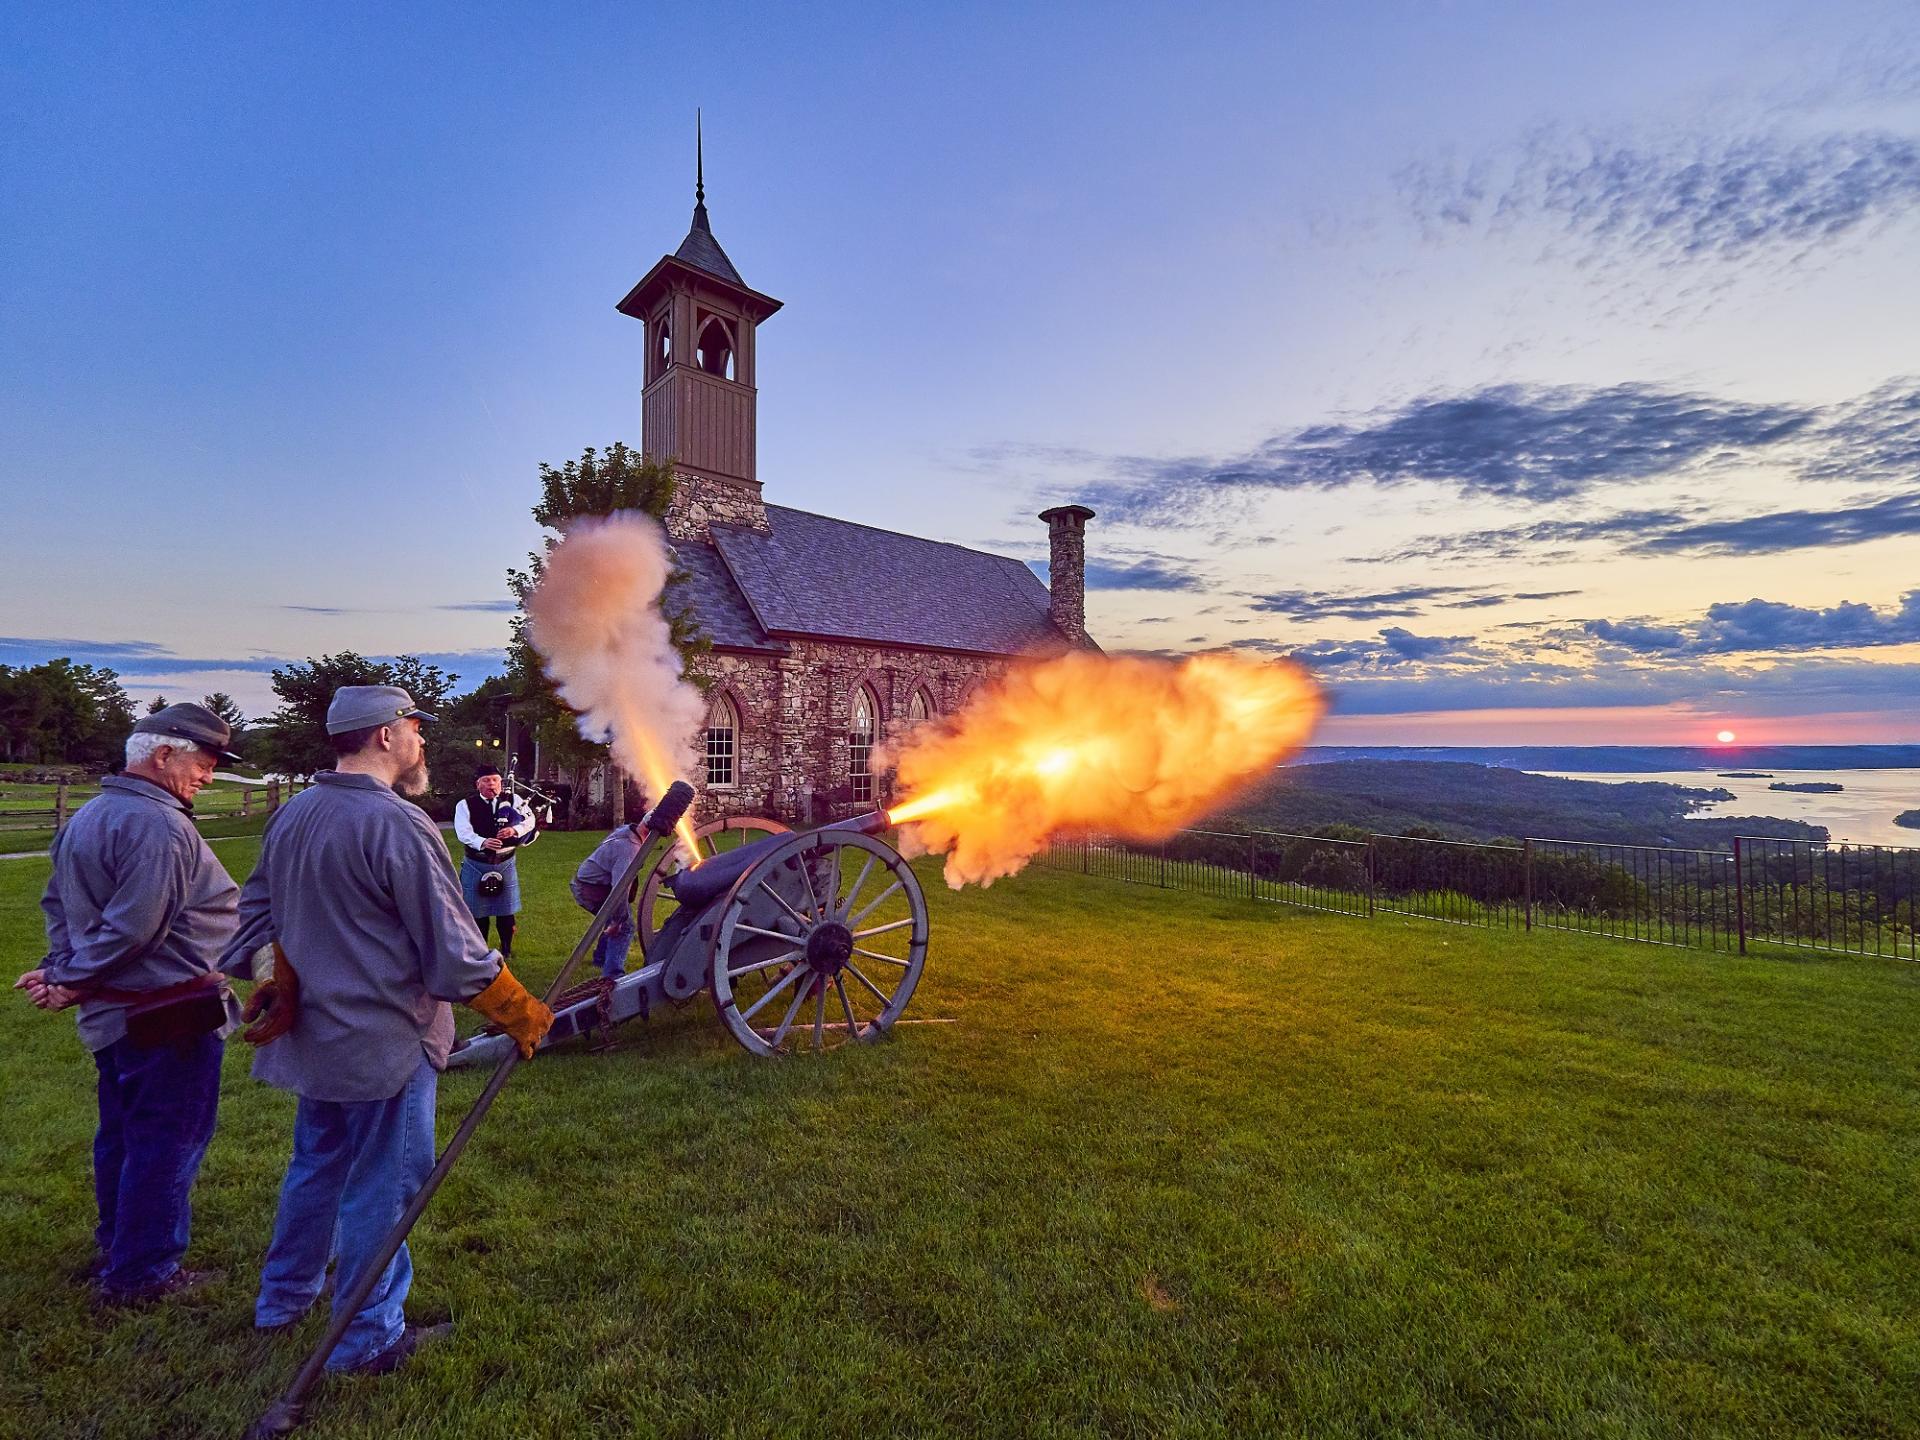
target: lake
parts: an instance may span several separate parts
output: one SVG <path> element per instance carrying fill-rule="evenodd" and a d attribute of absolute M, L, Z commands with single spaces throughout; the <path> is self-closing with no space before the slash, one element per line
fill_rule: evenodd
<path fill-rule="evenodd" d="M 1833 842 L 1920 847 L 1920 831 L 1894 825 L 1893 816 L 1920 807 L 1920 769 L 1810 770 L 1770 770 L 1768 779 L 1723 778 L 1719 772 L 1699 770 L 1637 773 L 1537 771 L 1562 778 L 1603 783 L 1661 782 L 1698 788 L 1719 788 L 1734 792 L 1736 800 L 1706 804 L 1694 812 L 1697 817 L 1752 815 L 1794 820 L 1826 826 Z M 1774 782 L 1801 783 L 1830 782 L 1844 786 L 1843 793 L 1776 792 L 1767 788 Z"/>

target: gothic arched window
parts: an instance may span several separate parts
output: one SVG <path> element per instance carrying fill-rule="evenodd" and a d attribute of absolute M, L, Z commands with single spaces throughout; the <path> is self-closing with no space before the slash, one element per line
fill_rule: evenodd
<path fill-rule="evenodd" d="M 701 330 L 695 361 L 704 372 L 730 380 L 734 379 L 734 360 L 732 339 L 727 327 L 718 317 L 709 318 Z"/>
<path fill-rule="evenodd" d="M 857 803 L 872 803 L 874 796 L 874 779 L 871 766 L 872 753 L 878 730 L 879 706 L 869 687 L 863 684 L 856 688 L 851 703 L 849 731 L 849 770 L 853 801 Z"/>
<path fill-rule="evenodd" d="M 738 714 L 725 694 L 715 694 L 709 706 L 704 734 L 706 783 L 708 788 L 729 787 L 736 785 L 738 745 L 740 727 Z"/>
<path fill-rule="evenodd" d="M 657 323 L 654 356 L 653 379 L 664 374 L 672 361 L 672 340 L 670 319 L 664 313 Z"/>
<path fill-rule="evenodd" d="M 907 727 L 911 730 L 931 719 L 934 713 L 932 700 L 924 687 L 917 687 L 910 698 L 907 715 Z"/>

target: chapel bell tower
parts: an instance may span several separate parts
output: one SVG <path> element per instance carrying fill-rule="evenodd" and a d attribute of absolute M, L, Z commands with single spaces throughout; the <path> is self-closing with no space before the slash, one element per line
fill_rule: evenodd
<path fill-rule="evenodd" d="M 674 254 L 662 257 L 617 305 L 621 312 L 644 323 L 646 333 L 641 446 L 651 457 L 675 457 L 677 471 L 731 488 L 757 509 L 760 489 L 756 463 L 756 327 L 780 308 L 781 302 L 748 287 L 711 232 L 704 196 L 703 153 L 697 136 L 696 199 L 690 230 Z"/>

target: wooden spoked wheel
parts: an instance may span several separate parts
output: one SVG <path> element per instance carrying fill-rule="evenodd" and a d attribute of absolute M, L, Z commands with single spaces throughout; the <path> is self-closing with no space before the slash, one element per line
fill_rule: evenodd
<path fill-rule="evenodd" d="M 643 955 L 647 954 L 661 927 L 678 906 L 671 891 L 665 888 L 665 881 L 682 867 L 685 859 L 683 847 L 676 841 L 662 846 L 648 873 L 638 898 L 636 933 Z M 695 837 L 703 860 L 747 842 L 790 832 L 790 827 L 776 820 L 755 816 L 729 816 L 695 828 Z"/>
<path fill-rule="evenodd" d="M 767 1057 L 874 1041 L 886 1034 L 910 1001 L 924 965 L 929 927 L 925 896 L 907 861 L 882 841 L 853 832 L 829 829 L 797 834 L 769 850 L 738 880 L 721 908 L 710 958 L 710 987 L 722 1024 L 748 1051 Z"/>

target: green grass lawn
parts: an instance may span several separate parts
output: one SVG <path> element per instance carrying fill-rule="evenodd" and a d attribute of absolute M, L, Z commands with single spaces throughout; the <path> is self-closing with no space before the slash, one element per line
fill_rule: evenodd
<path fill-rule="evenodd" d="M 1370 922 L 1033 872 L 983 892 L 930 888 L 934 943 L 910 1019 L 889 1044 L 776 1063 L 751 1059 L 724 1037 L 704 1000 L 626 1031 L 612 1053 L 546 1055 L 518 1074 L 415 1235 L 415 1318 L 457 1320 L 456 1336 L 394 1379 L 324 1385 L 305 1434 L 438 1436 L 1027 1434 L 1703 1436 L 1920 1433 L 1920 968 L 1875 960 L 1714 955 L 1559 935 L 1478 932 L 1385 917 Z M 225 1282 L 173 1309 L 101 1320 L 63 1274 L 88 1254 L 92 1071 L 68 1021 L 10 998 L 0 1009 L 0 1396 L 0 1434 L 235 1436 L 281 1386 L 322 1325 L 270 1340 L 249 1331 L 252 1289 L 288 1147 L 292 1099 L 249 1082 L 243 1046 L 232 1047 L 220 1129 L 196 1191 L 195 1262 L 225 1268 Z M 594 837 L 553 835 L 524 856 L 523 972 L 544 979 L 583 926 L 563 881 Z M 17 971 L 37 959 L 43 860 L 0 866 L 0 941 Z M 484 1078 L 463 1072 L 442 1081 L 443 1139 Z M 257 847 L 237 840 L 219 852 L 238 875 Z"/>

